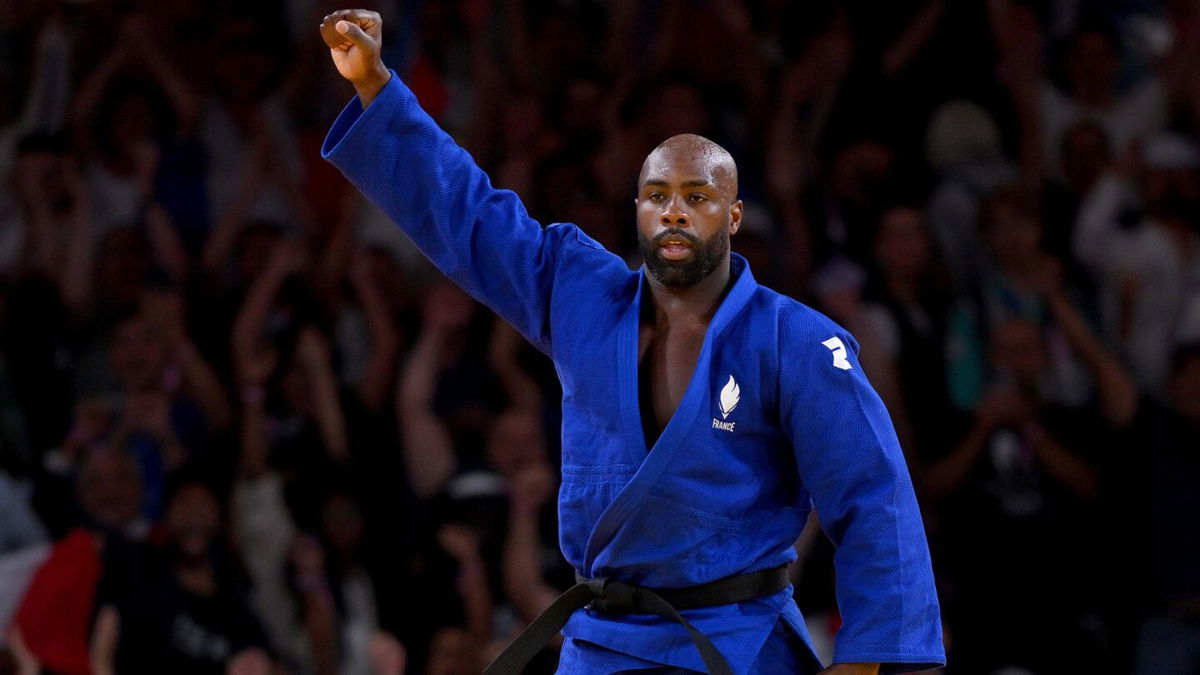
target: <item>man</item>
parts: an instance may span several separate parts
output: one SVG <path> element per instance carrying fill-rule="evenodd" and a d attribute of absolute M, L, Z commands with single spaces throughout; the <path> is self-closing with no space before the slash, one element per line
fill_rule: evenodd
<path fill-rule="evenodd" d="M 381 18 L 374 12 L 343 10 L 326 17 L 320 28 L 337 67 L 359 93 L 334 124 L 322 152 L 397 223 L 445 274 L 496 311 L 554 360 L 563 386 L 563 478 L 559 498 L 561 548 L 583 581 L 561 597 L 489 670 L 513 673 L 565 621 L 560 673 L 661 672 L 817 672 L 820 668 L 782 571 L 795 557 L 792 546 L 813 507 L 836 546 L 842 624 L 831 674 L 925 669 L 944 662 L 939 614 L 924 534 L 910 481 L 886 411 L 859 368 L 854 338 L 815 311 L 757 285 L 743 259 L 727 248 L 743 217 L 734 162 L 722 148 L 696 135 L 674 136 L 654 150 L 643 165 L 636 204 L 644 270 L 634 272 L 571 224 L 538 225 L 511 192 L 493 189 L 487 177 L 419 107 L 411 92 L 379 61 Z"/>

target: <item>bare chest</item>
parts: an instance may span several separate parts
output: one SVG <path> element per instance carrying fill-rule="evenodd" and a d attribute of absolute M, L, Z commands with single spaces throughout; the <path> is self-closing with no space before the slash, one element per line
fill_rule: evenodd
<path fill-rule="evenodd" d="M 639 406 L 648 446 L 652 445 L 675 413 L 686 391 L 698 361 L 702 349 L 707 325 L 698 322 L 694 325 L 675 327 L 666 330 L 644 323 L 639 331 Z"/>

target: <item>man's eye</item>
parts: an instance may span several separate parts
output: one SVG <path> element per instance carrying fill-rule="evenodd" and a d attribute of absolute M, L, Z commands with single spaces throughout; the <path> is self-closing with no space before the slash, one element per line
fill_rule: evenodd
<path fill-rule="evenodd" d="M 689 199 L 693 202 L 699 203 L 707 200 L 706 195 L 695 193 L 691 195 L 690 194 Z"/>
<path fill-rule="evenodd" d="M 647 197 L 652 201 L 662 201 L 665 197 L 664 193 L 658 192 L 653 192 Z"/>

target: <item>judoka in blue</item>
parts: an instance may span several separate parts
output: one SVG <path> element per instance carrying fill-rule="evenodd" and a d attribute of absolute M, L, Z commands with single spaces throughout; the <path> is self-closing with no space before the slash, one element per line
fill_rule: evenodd
<path fill-rule="evenodd" d="M 855 338 L 817 311 L 757 284 L 743 257 L 730 255 L 731 284 L 709 322 L 693 373 L 677 407 L 655 442 L 645 436 L 639 398 L 639 327 L 649 282 L 645 268 L 634 271 L 572 224 L 541 225 L 529 217 L 515 193 L 493 188 L 485 174 L 423 110 L 395 73 L 364 110 L 357 98 L 348 104 L 330 131 L 321 151 L 375 204 L 385 211 L 441 271 L 508 321 L 553 361 L 562 384 L 562 483 L 559 495 L 560 545 L 567 560 L 586 578 L 609 577 L 651 588 L 683 588 L 793 562 L 793 545 L 813 508 L 836 549 L 837 597 L 843 623 L 837 635 L 834 662 L 881 662 L 884 672 L 925 669 L 944 663 L 939 610 L 922 522 L 908 473 L 888 415 L 858 364 Z M 681 625 L 653 615 L 609 615 L 581 608 L 567 622 L 559 673 L 603 673 L 666 666 L 703 671 L 701 657 Z M 684 617 L 712 640 L 736 673 L 779 672 L 769 658 L 798 673 L 820 669 L 800 613 L 788 589 L 752 601 L 684 611 Z"/>

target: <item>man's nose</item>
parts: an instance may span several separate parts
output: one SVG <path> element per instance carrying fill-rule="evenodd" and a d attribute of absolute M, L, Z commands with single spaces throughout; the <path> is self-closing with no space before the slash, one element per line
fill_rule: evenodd
<path fill-rule="evenodd" d="M 689 219 L 685 209 L 682 208 L 681 200 L 677 198 L 671 198 L 664 207 L 660 217 L 660 221 L 663 225 L 672 226 L 679 226 L 686 227 L 689 223 Z"/>

